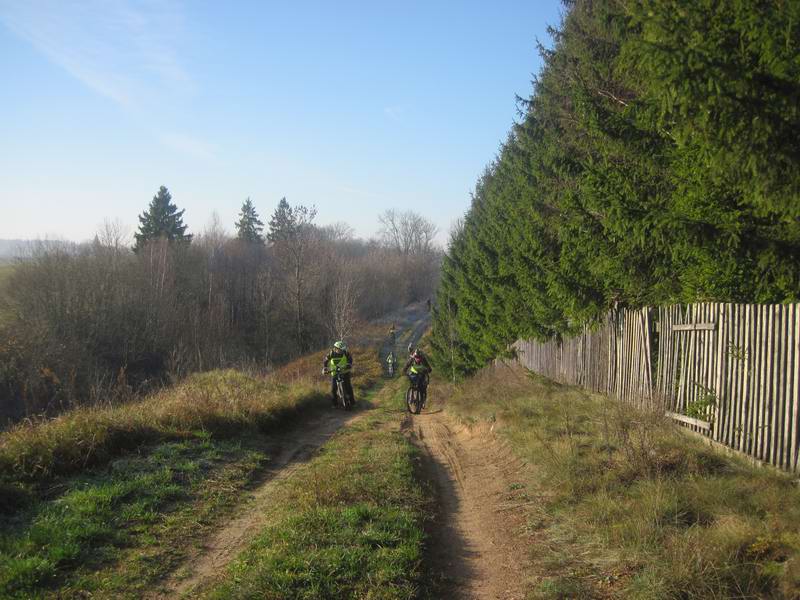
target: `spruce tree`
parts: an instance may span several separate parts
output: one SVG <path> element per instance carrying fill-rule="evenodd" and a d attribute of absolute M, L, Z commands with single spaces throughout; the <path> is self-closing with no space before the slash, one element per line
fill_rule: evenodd
<path fill-rule="evenodd" d="M 237 238 L 241 241 L 260 244 L 264 242 L 264 238 L 262 232 L 264 227 L 263 222 L 259 219 L 255 208 L 249 197 L 244 202 L 242 206 L 239 219 L 236 224 Z"/>
<path fill-rule="evenodd" d="M 270 242 L 284 241 L 290 238 L 294 231 L 296 219 L 292 208 L 284 196 L 280 201 L 270 220 L 268 238 Z"/>
<path fill-rule="evenodd" d="M 514 339 L 571 335 L 579 326 L 599 320 L 614 304 L 631 307 L 702 301 L 785 302 L 800 299 L 800 154 L 797 150 L 800 86 L 800 37 L 792 24 L 800 22 L 800 4 L 701 0 L 693 2 L 570 0 L 552 49 L 542 49 L 544 64 L 522 118 L 478 183 L 463 228 L 452 240 L 443 264 L 439 296 L 448 298 L 448 312 L 435 315 L 432 340 L 435 361 L 462 373 L 473 371 L 504 352 Z"/>
<path fill-rule="evenodd" d="M 189 243 L 192 238 L 192 234 L 186 234 L 187 227 L 182 220 L 185 210 L 178 210 L 177 206 L 171 201 L 172 197 L 168 190 L 165 186 L 161 186 L 149 205 L 148 210 L 139 216 L 140 225 L 139 230 L 135 235 L 135 240 L 134 252 L 140 250 L 148 241 L 163 238 L 171 242 L 178 242 Z"/>

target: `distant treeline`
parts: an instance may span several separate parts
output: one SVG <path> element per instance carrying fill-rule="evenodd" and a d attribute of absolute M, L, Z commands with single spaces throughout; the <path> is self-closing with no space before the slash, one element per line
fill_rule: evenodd
<path fill-rule="evenodd" d="M 212 223 L 202 234 L 190 236 L 166 188 L 162 188 L 142 217 L 133 250 L 118 228 L 108 224 L 89 245 L 42 242 L 16 265 L 7 283 L 3 309 L 4 325 L 0 331 L 0 417 L 58 411 L 73 405 L 114 402 L 191 372 L 224 366 L 250 364 L 262 367 L 282 362 L 338 338 L 357 334 L 353 326 L 358 320 L 377 317 L 412 302 L 429 298 L 437 281 L 441 254 L 432 242 L 437 228 L 416 213 L 389 211 L 380 218 L 384 227 L 381 239 L 368 241 L 355 239 L 347 225 L 316 226 L 314 209 L 281 202 L 265 231 L 250 200 L 244 203 L 234 238 L 225 234 L 218 223 Z"/>
<path fill-rule="evenodd" d="M 565 2 L 565 17 L 553 33 L 554 47 L 540 50 L 545 63 L 528 100 L 521 100 L 522 114 L 499 153 L 477 183 L 470 210 L 452 237 L 444 262 L 433 340 L 438 362 L 454 374 L 479 368 L 518 338 L 548 339 L 595 320 L 614 304 L 633 307 L 677 302 L 718 301 L 775 302 L 798 301 L 800 294 L 800 2 L 784 0 L 578 0 Z"/>

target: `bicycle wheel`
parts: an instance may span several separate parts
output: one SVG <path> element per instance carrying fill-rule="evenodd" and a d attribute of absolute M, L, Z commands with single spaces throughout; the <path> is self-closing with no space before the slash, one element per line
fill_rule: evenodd
<path fill-rule="evenodd" d="M 419 414 L 420 410 L 419 403 L 419 394 L 417 390 L 412 387 L 409 387 L 406 394 L 406 402 L 409 413 L 414 414 Z"/>

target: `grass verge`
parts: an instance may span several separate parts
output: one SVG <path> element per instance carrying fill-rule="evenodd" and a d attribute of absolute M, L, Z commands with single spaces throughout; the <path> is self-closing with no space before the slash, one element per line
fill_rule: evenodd
<path fill-rule="evenodd" d="M 718 454 L 701 442 L 687 437 L 660 416 L 644 413 L 573 387 L 559 385 L 516 368 L 497 366 L 456 387 L 446 387 L 447 410 L 466 423 L 491 421 L 530 466 L 539 484 L 543 513 L 534 524 L 550 543 L 533 561 L 539 576 L 539 587 L 530 593 L 537 598 L 623 597 L 630 598 L 800 598 L 800 491 L 787 476 L 752 468 L 744 462 Z"/>
<path fill-rule="evenodd" d="M 140 597 L 139 592 L 177 564 L 190 546 L 237 504 L 241 494 L 267 460 L 265 432 L 291 425 L 297 416 L 327 405 L 325 381 L 307 374 L 318 372 L 321 356 L 314 355 L 263 379 L 234 371 L 218 371 L 195 375 L 180 385 L 133 404 L 112 408 L 74 411 L 51 421 L 20 425 L 0 437 L 0 598 L 110 596 Z M 364 359 L 353 381 L 358 394 L 363 394 L 381 375 L 370 349 L 357 352 Z M 316 364 L 314 370 L 303 370 L 306 362 Z"/>
<path fill-rule="evenodd" d="M 399 385 L 386 387 L 384 397 L 391 397 L 391 402 L 356 423 L 330 441 L 306 467 L 284 483 L 278 491 L 266 527 L 246 552 L 233 563 L 222 581 L 204 596 L 212 599 L 260 598 L 280 600 L 362 598 L 395 600 L 416 598 L 420 587 L 426 496 L 415 476 L 419 458 L 418 451 L 400 431 L 401 410 Z"/>

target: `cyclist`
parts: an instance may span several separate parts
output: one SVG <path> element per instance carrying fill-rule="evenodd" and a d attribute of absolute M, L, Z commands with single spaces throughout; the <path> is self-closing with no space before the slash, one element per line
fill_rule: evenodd
<path fill-rule="evenodd" d="M 335 375 L 336 368 L 338 366 L 343 377 L 343 385 L 345 393 L 355 402 L 351 379 L 351 371 L 353 363 L 353 359 L 347 348 L 346 344 L 341 340 L 334 343 L 332 349 L 325 357 L 323 361 L 323 374 L 328 374 Z M 337 388 L 335 376 L 331 380 L 331 397 L 333 408 L 337 407 Z"/>
<path fill-rule="evenodd" d="M 426 397 L 429 375 L 432 370 L 432 368 L 427 358 L 420 348 L 413 348 L 410 344 L 409 349 L 410 356 L 403 370 L 403 374 L 412 377 L 419 377 L 419 388 L 424 403 Z"/>
<path fill-rule="evenodd" d="M 393 351 L 390 351 L 387 356 L 386 362 L 387 362 L 388 373 L 389 377 L 393 377 L 394 373 L 394 368 L 396 361 Z"/>

